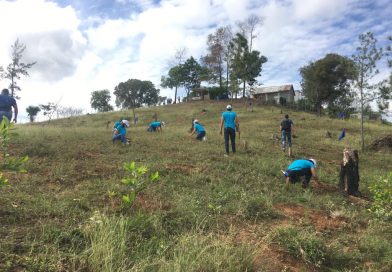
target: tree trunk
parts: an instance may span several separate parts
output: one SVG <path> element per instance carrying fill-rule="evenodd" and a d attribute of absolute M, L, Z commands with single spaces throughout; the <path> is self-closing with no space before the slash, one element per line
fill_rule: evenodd
<path fill-rule="evenodd" d="M 361 151 L 364 152 L 364 146 L 365 148 L 364 141 L 364 126 L 363 122 L 364 124 L 363 115 L 364 108 L 363 105 L 364 107 L 363 98 L 363 89 L 361 86 L 360 91 L 360 98 L 361 102 L 360 100 L 361 108 L 361 120 L 360 118 L 361 124 Z"/>
<path fill-rule="evenodd" d="M 245 92 L 246 82 L 244 79 L 243 86 L 243 98 L 245 98 Z"/>
<path fill-rule="evenodd" d="M 343 159 L 341 164 L 340 175 L 339 185 L 340 189 L 347 193 L 349 195 L 359 195 L 359 162 L 358 151 L 345 148 L 343 151 Z"/>
<path fill-rule="evenodd" d="M 177 98 L 177 88 L 179 87 L 175 86 L 175 91 L 174 104 L 176 104 Z"/>

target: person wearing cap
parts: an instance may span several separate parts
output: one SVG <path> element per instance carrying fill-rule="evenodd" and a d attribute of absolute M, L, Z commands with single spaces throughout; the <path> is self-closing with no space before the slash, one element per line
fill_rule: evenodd
<path fill-rule="evenodd" d="M 293 184 L 299 182 L 302 177 L 302 187 L 304 188 L 308 187 L 311 178 L 313 177 L 314 180 L 318 183 L 319 183 L 315 168 L 317 167 L 317 163 L 315 159 L 311 158 L 309 159 L 301 159 L 293 161 L 288 167 L 286 171 L 282 171 L 286 178 L 286 183 L 287 185 L 291 183 Z"/>
<path fill-rule="evenodd" d="M 157 122 L 152 122 L 150 123 L 148 128 L 147 131 L 152 132 L 157 132 L 155 131 L 161 132 L 162 130 L 162 126 L 163 126 L 166 124 L 162 121 L 155 121 Z"/>
<path fill-rule="evenodd" d="M 115 132 L 117 127 L 121 124 L 122 120 L 124 120 L 123 116 L 122 118 L 121 116 L 120 119 L 115 122 L 113 126 L 112 131 Z"/>
<path fill-rule="evenodd" d="M 205 140 L 205 137 L 206 133 L 205 128 L 201 125 L 197 119 L 195 120 L 194 121 L 194 127 L 191 133 L 192 136 L 195 133 L 197 133 L 196 139 L 202 141 L 200 140 Z"/>
<path fill-rule="evenodd" d="M 284 119 L 281 122 L 280 126 L 282 145 L 282 150 L 285 151 L 286 147 L 286 143 L 287 141 L 288 151 L 288 156 L 291 157 L 292 153 L 291 154 L 292 140 L 291 133 L 294 125 L 293 121 L 290 119 L 288 114 L 286 114 Z"/>
<path fill-rule="evenodd" d="M 122 120 L 120 124 L 116 127 L 116 131 L 113 135 L 112 140 L 113 144 L 117 139 L 121 140 L 121 142 L 125 144 L 129 144 L 129 142 L 126 137 L 127 131 L 126 127 L 127 129 L 129 126 L 129 121 L 127 120 Z"/>
<path fill-rule="evenodd" d="M 2 121 L 4 116 L 8 118 L 8 119 L 11 123 L 12 113 L 12 107 L 14 110 L 14 116 L 13 120 L 16 124 L 18 113 L 18 109 L 16 101 L 13 97 L 9 96 L 9 90 L 7 89 L 3 89 L 0 95 L 0 122 Z"/>
<path fill-rule="evenodd" d="M 235 153 L 236 151 L 235 139 L 236 133 L 236 128 L 239 129 L 239 125 L 238 118 L 236 112 L 232 111 L 232 106 L 227 104 L 226 111 L 222 113 L 220 127 L 220 134 L 222 135 L 223 128 L 224 128 L 224 132 L 225 148 L 226 153 L 225 156 L 229 156 L 229 138 L 231 142 L 232 152 Z"/>

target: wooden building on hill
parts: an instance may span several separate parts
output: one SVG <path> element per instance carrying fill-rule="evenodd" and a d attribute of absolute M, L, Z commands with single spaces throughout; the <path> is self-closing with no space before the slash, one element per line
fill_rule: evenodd
<path fill-rule="evenodd" d="M 195 101 L 196 100 L 210 100 L 210 97 L 208 89 L 200 87 L 201 88 L 196 88 L 192 90 L 191 95 L 191 100 Z"/>
<path fill-rule="evenodd" d="M 295 101 L 294 100 L 295 94 L 294 90 L 293 85 L 280 85 L 282 86 L 277 86 L 261 87 L 255 88 L 252 93 L 254 99 L 260 100 L 262 102 L 271 102 L 275 101 L 277 103 L 281 103 L 279 102 L 283 100 L 290 103 Z"/>

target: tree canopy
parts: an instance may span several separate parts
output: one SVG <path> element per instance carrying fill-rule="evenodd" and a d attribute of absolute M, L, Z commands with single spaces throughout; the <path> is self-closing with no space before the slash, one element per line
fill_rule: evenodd
<path fill-rule="evenodd" d="M 122 108 L 130 108 L 134 109 L 143 105 L 149 105 L 147 106 L 153 105 L 158 103 L 159 89 L 156 89 L 151 81 L 143 81 L 136 79 L 130 79 L 125 82 L 119 83 L 115 88 L 114 94 L 116 97 L 115 101 L 116 105 Z"/>
<path fill-rule="evenodd" d="M 335 54 L 327 54 L 325 57 L 300 68 L 300 73 L 302 77 L 301 86 L 306 97 L 310 102 L 314 104 L 319 114 L 320 114 L 322 105 L 327 104 L 332 114 L 333 114 L 337 111 L 345 111 L 350 107 L 353 101 L 353 96 L 350 90 L 350 82 L 356 78 L 356 71 L 354 62 L 349 58 Z"/>
<path fill-rule="evenodd" d="M 114 107 L 109 104 L 111 97 L 109 90 L 101 90 L 99 91 L 94 91 L 91 93 L 91 97 L 90 102 L 92 108 L 100 112 L 103 112 L 112 111 Z"/>

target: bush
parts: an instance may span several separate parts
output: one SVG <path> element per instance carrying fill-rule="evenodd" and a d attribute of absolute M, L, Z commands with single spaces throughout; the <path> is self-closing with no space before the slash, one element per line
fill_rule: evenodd
<path fill-rule="evenodd" d="M 369 210 L 374 213 L 378 217 L 385 220 L 392 220 L 392 172 L 390 172 L 387 177 L 381 177 L 375 182 L 368 187 L 373 194 L 373 198 L 374 200 L 370 209 Z"/>

